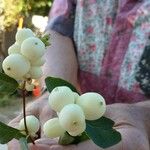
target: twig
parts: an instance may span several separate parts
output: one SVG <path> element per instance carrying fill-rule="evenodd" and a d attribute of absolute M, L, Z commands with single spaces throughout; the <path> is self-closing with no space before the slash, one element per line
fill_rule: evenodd
<path fill-rule="evenodd" d="M 35 144 L 34 140 L 32 138 L 29 134 L 26 121 L 26 96 L 25 92 L 26 92 L 25 88 L 26 84 L 26 81 L 24 81 L 22 90 L 23 104 L 23 113 L 24 123 L 26 135 L 30 137 L 29 138 L 33 144 Z"/>

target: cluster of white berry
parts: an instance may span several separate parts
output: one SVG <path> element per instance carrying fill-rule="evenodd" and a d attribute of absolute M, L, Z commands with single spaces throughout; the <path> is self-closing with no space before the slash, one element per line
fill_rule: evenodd
<path fill-rule="evenodd" d="M 61 86 L 53 89 L 49 96 L 49 104 L 51 108 L 57 112 L 58 116 L 58 117 L 49 120 L 44 124 L 43 129 L 44 133 L 47 137 L 52 138 L 58 137 L 62 135 L 67 131 L 71 136 L 77 136 L 84 132 L 86 128 L 86 121 L 84 120 L 96 120 L 103 116 L 106 110 L 106 104 L 104 99 L 101 95 L 97 93 L 91 92 L 86 93 L 79 96 L 78 93 L 74 92 L 69 88 L 65 86 Z"/>
<path fill-rule="evenodd" d="M 31 82 L 27 82 L 26 86 L 26 90 L 28 90 L 28 91 L 32 89 L 30 85 L 31 85 L 32 78 L 33 79 L 37 79 L 41 77 L 42 77 L 42 71 L 41 67 L 45 62 L 45 61 L 42 57 L 44 54 L 46 50 L 45 45 L 40 39 L 35 36 L 31 29 L 25 28 L 18 30 L 16 34 L 16 41 L 13 45 L 9 47 L 8 52 L 9 55 L 4 59 L 2 66 L 5 73 L 6 74 L 11 77 L 17 80 L 29 81 Z"/>

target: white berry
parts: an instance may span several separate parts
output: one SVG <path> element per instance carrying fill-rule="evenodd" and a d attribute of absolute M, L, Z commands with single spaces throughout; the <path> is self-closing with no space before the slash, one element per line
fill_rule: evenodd
<path fill-rule="evenodd" d="M 68 104 L 74 103 L 74 95 L 70 88 L 69 88 L 66 86 L 59 86 L 61 87 L 57 87 L 53 89 L 49 96 L 49 104 L 51 108 L 57 112 L 60 112 L 63 107 Z"/>
<path fill-rule="evenodd" d="M 42 77 L 43 73 L 41 67 L 38 67 L 32 66 L 30 69 L 29 73 L 32 79 L 38 79 Z"/>
<path fill-rule="evenodd" d="M 22 42 L 26 39 L 30 37 L 33 37 L 34 35 L 31 29 L 25 28 L 21 29 L 19 29 L 16 34 L 16 41 L 18 44 L 22 44 Z"/>
<path fill-rule="evenodd" d="M 73 92 L 75 100 L 75 104 L 78 98 L 79 98 L 79 94 L 75 92 Z"/>
<path fill-rule="evenodd" d="M 92 92 L 88 92 L 88 93 L 83 94 L 77 99 L 76 104 L 77 104 L 83 109 L 85 116 L 85 118 L 88 120 L 95 120 L 100 118 L 101 117 L 102 117 L 106 110 L 106 104 L 104 99 L 100 94 Z"/>
<path fill-rule="evenodd" d="M 43 42 L 38 38 L 34 37 L 29 37 L 31 38 L 26 38 L 28 39 L 24 40 L 21 46 L 21 53 L 28 58 L 31 62 L 35 61 L 39 59 L 44 55 L 45 51 L 45 46 Z"/>
<path fill-rule="evenodd" d="M 8 52 L 9 56 L 11 54 L 17 53 L 20 53 L 21 46 L 17 43 L 15 43 L 9 47 Z"/>
<path fill-rule="evenodd" d="M 71 132 L 75 134 L 73 135 L 77 134 L 77 135 L 82 133 L 85 129 L 85 118 L 84 113 L 80 106 L 79 106 L 75 104 L 69 104 L 65 106 L 64 106 L 62 110 L 60 111 L 59 116 L 59 120 L 60 124 L 66 131 L 71 133 Z"/>
<path fill-rule="evenodd" d="M 54 118 L 49 120 L 44 124 L 43 128 L 44 134 L 49 138 L 55 138 L 60 136 L 63 135 L 65 131 L 61 126 L 59 122 L 59 119 L 58 118 Z"/>
<path fill-rule="evenodd" d="M 28 116 L 26 116 L 26 122 L 28 131 L 30 135 L 33 135 L 34 134 L 39 130 L 40 126 L 39 120 L 34 116 L 32 115 Z M 22 119 L 19 124 L 19 130 L 24 131 L 25 131 L 24 119 Z"/>
<path fill-rule="evenodd" d="M 12 54 L 8 56 L 4 59 L 4 60 L 2 64 L 3 69 L 6 74 L 11 77 L 15 79 L 22 79 L 22 78 L 30 69 L 30 63 L 25 57 L 20 54 Z"/>
<path fill-rule="evenodd" d="M 39 58 L 38 60 L 34 61 L 31 62 L 31 65 L 34 66 L 43 66 L 45 62 L 45 59 L 43 58 Z"/>
<path fill-rule="evenodd" d="M 76 130 L 71 132 L 67 132 L 72 136 L 78 136 L 85 131 L 86 127 L 86 122 L 84 121 L 82 123 L 81 121 L 80 127 Z"/>

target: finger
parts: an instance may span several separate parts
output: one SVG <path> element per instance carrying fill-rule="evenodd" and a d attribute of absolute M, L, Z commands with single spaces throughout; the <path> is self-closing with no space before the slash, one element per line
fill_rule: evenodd
<path fill-rule="evenodd" d="M 26 116 L 29 115 L 33 115 L 37 117 L 38 118 L 39 118 L 39 114 L 44 105 L 45 105 L 46 101 L 46 96 L 47 98 L 46 94 L 44 95 L 35 101 L 28 104 L 26 108 Z M 13 127 L 17 127 L 18 125 L 18 124 L 23 117 L 23 113 L 21 111 L 21 114 L 11 121 L 10 120 L 9 125 Z"/>
<path fill-rule="evenodd" d="M 49 146 L 41 144 L 35 144 L 37 145 L 30 144 L 29 147 L 30 150 L 50 150 Z"/>
<path fill-rule="evenodd" d="M 45 101 L 44 98 L 47 99 L 45 98 L 48 96 L 44 95 L 37 100 L 29 104 L 28 105 L 26 109 L 26 115 L 33 115 L 37 117 L 38 118 L 39 118 L 39 114 L 41 110 L 40 111 L 41 106 L 43 109 L 43 105 L 45 105 L 46 100 Z M 10 122 L 9 121 L 9 126 L 11 126 L 15 128 L 18 128 L 20 120 L 23 118 L 23 115 L 21 114 L 18 116 Z M 20 146 L 18 141 L 16 140 L 12 140 L 12 141 L 8 143 L 8 146 L 10 150 L 18 150 L 21 148 L 19 148 Z M 39 133 L 38 135 L 40 135 Z"/>
<path fill-rule="evenodd" d="M 87 141 L 82 142 L 78 144 L 77 143 L 77 147 L 76 150 L 104 150 L 98 146 L 91 140 L 87 140 Z"/>
<path fill-rule="evenodd" d="M 51 147 L 50 145 L 50 150 L 77 150 L 77 149 L 76 145 L 69 145 L 65 146 L 59 145 L 52 145 Z M 82 150 L 84 149 L 79 149 Z M 86 148 L 86 150 L 87 150 L 87 149 Z"/>
<path fill-rule="evenodd" d="M 15 139 L 11 141 L 8 143 L 8 150 L 20 150 L 20 145 L 18 140 Z"/>
<path fill-rule="evenodd" d="M 56 139 L 43 138 L 39 139 L 35 141 L 36 144 L 40 144 L 49 145 L 49 146 L 58 144 L 58 139 L 54 138 Z"/>

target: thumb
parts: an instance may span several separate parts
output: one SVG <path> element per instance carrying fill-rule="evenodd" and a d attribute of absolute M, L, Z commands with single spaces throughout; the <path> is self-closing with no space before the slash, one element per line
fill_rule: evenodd
<path fill-rule="evenodd" d="M 54 139 L 46 138 L 42 138 L 35 141 L 36 144 L 40 144 L 49 145 L 49 146 L 58 144 L 58 138 L 52 138 Z"/>

